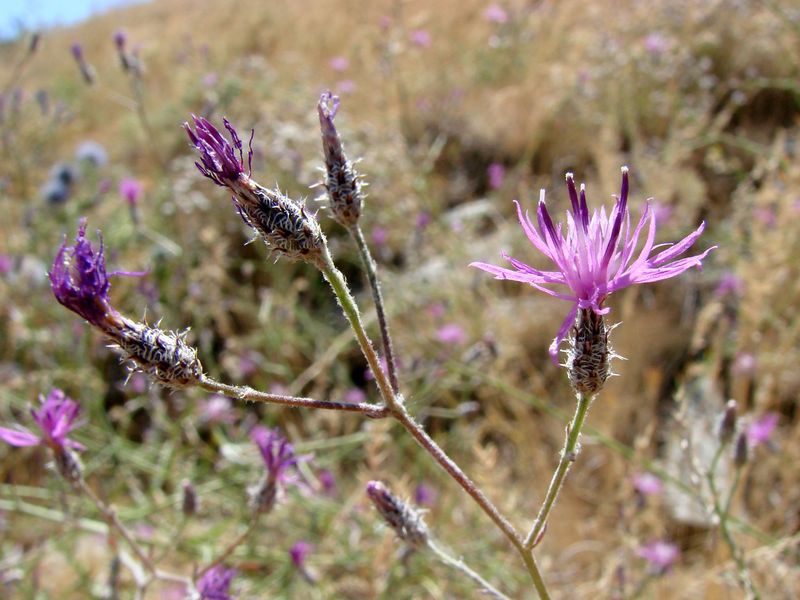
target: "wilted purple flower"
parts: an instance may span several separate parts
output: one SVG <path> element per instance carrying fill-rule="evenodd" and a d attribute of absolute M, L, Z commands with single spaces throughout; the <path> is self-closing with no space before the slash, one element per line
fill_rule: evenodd
<path fill-rule="evenodd" d="M 610 309 L 602 305 L 611 293 L 632 285 L 653 282 L 673 277 L 692 267 L 700 267 L 703 259 L 715 246 L 698 255 L 677 259 L 694 243 L 704 230 L 705 223 L 678 243 L 670 244 L 653 257 L 656 227 L 651 204 L 647 204 L 637 226 L 632 231 L 628 206 L 628 169 L 623 166 L 621 191 L 611 215 L 607 215 L 604 207 L 590 216 L 583 184 L 578 194 L 571 172 L 566 176 L 567 186 L 572 205 L 572 213 L 568 212 L 566 225 L 554 225 L 545 205 L 545 191 L 541 191 L 537 213 L 538 230 L 517 202 L 517 214 L 523 230 L 533 246 L 553 262 L 557 270 L 544 272 L 502 253 L 515 269 L 509 269 L 477 261 L 470 265 L 492 273 L 498 279 L 506 279 L 526 283 L 554 297 L 571 302 L 572 307 L 549 348 L 550 355 L 555 363 L 559 346 L 575 321 L 577 310 L 590 311 L 599 316 L 607 314 Z M 640 234 L 649 222 L 648 232 L 642 248 L 634 260 Z M 550 289 L 551 285 L 564 286 L 566 290 Z"/>
<path fill-rule="evenodd" d="M 438 492 L 432 487 L 423 482 L 417 485 L 414 491 L 414 497 L 415 503 L 421 506 L 433 506 L 438 498 Z"/>
<path fill-rule="evenodd" d="M 294 566 L 299 569 L 303 569 L 305 561 L 312 550 L 313 546 L 310 542 L 303 540 L 299 540 L 292 545 L 289 551 L 290 558 Z"/>
<path fill-rule="evenodd" d="M 230 593 L 230 586 L 233 579 L 237 573 L 235 569 L 228 569 L 221 565 L 216 565 L 207 571 L 201 578 L 197 585 L 198 592 L 200 593 L 200 600 L 232 600 Z"/>
<path fill-rule="evenodd" d="M 750 423 L 747 427 L 746 432 L 748 444 L 750 448 L 754 448 L 769 441 L 777 426 L 779 421 L 779 414 L 771 412 L 764 415 L 758 419 Z"/>
<path fill-rule="evenodd" d="M 108 293 L 110 285 L 104 259 L 102 239 L 99 247 L 96 251 L 86 237 L 86 219 L 81 219 L 74 246 L 68 246 L 65 240 L 58 252 L 49 275 L 53 292 L 57 300 L 67 308 L 75 312 L 94 325 L 101 325 L 109 314 L 116 314 L 109 302 Z"/>
<path fill-rule="evenodd" d="M 424 29 L 415 29 L 410 34 L 410 38 L 412 42 L 417 46 L 423 48 L 427 48 L 431 46 L 432 40 L 430 33 Z"/>
<path fill-rule="evenodd" d="M 143 190 L 143 184 L 137 179 L 128 177 L 121 180 L 119 186 L 119 192 L 123 199 L 131 206 L 135 206 L 139 203 Z"/>
<path fill-rule="evenodd" d="M 337 56 L 330 59 L 329 64 L 330 68 L 335 71 L 339 72 L 347 70 L 349 67 L 349 61 L 346 57 L 342 56 Z"/>
<path fill-rule="evenodd" d="M 502 164 L 498 163 L 491 163 L 487 169 L 487 173 L 490 189 L 497 189 L 503 186 L 506 170 Z"/>
<path fill-rule="evenodd" d="M 506 23 L 509 17 L 507 11 L 503 7 L 496 3 L 494 3 L 485 9 L 483 15 L 486 20 L 491 23 L 500 24 Z"/>
<path fill-rule="evenodd" d="M 663 490 L 663 483 L 657 476 L 649 472 L 642 472 L 632 476 L 632 482 L 636 491 L 645 496 L 652 496 L 661 494 Z"/>
<path fill-rule="evenodd" d="M 295 202 L 278 191 L 265 188 L 250 178 L 252 155 L 252 131 L 248 154 L 248 172 L 245 174 L 242 141 L 227 119 L 222 120 L 231 138 L 230 142 L 206 119 L 192 115 L 194 130 L 185 122 L 184 127 L 192 143 L 200 154 L 200 162 L 195 163 L 201 173 L 218 185 L 228 188 L 233 194 L 234 205 L 243 221 L 260 235 L 270 249 L 292 259 L 299 259 L 317 264 L 324 247 L 324 236 L 315 218 L 307 212 L 302 202 Z"/>
<path fill-rule="evenodd" d="M 0 439 L 11 445 L 18 447 L 40 445 L 47 446 L 58 454 L 62 453 L 66 447 L 81 450 L 85 449 L 83 445 L 68 438 L 68 434 L 76 426 L 75 422 L 80 411 L 79 405 L 71 399 L 66 396 L 62 390 L 53 388 L 45 398 L 40 396 L 41 406 L 39 410 L 31 409 L 31 414 L 42 434 L 37 435 L 25 428 L 11 429 L 0 427 Z"/>
<path fill-rule="evenodd" d="M 251 438 L 258 448 L 266 466 L 268 477 L 278 484 L 285 485 L 300 485 L 300 480 L 297 473 L 297 465 L 304 460 L 309 460 L 308 456 L 298 457 L 295 453 L 292 445 L 282 434 L 278 429 L 272 429 L 262 426 L 256 426 L 251 433 Z"/>
<path fill-rule="evenodd" d="M 436 332 L 436 339 L 443 343 L 451 345 L 459 345 L 464 344 L 467 340 L 467 336 L 462 327 L 455 323 L 449 323 L 439 328 Z"/>
<path fill-rule="evenodd" d="M 660 575 L 666 573 L 676 563 L 680 556 L 680 551 L 677 545 L 660 540 L 656 540 L 640 547 L 637 551 L 637 555 L 647 561 L 651 569 L 656 573 Z"/>

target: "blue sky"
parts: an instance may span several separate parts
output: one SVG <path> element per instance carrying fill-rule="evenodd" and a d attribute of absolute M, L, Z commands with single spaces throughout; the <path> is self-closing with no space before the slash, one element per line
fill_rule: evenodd
<path fill-rule="evenodd" d="M 112 7 L 133 3 L 138 0 L 0 0 L 0 39 L 7 39 L 14 36 L 23 28 L 27 29 L 40 28 L 56 25 L 66 25 L 81 21 L 92 15 L 106 10 Z"/>

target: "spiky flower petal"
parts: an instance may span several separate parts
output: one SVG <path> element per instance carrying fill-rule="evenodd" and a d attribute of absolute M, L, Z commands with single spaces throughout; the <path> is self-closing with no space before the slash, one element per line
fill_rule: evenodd
<path fill-rule="evenodd" d="M 610 309 L 602 305 L 611 293 L 632 285 L 659 281 L 676 276 L 693 267 L 700 267 L 703 260 L 715 246 L 691 257 L 678 258 L 694 244 L 705 228 L 704 222 L 692 233 L 676 244 L 667 244 L 655 255 L 656 222 L 652 206 L 648 202 L 636 227 L 632 229 L 628 205 L 628 167 L 623 167 L 620 194 L 609 216 L 604 207 L 589 214 L 584 185 L 577 190 L 571 173 L 567 174 L 566 182 L 573 209 L 567 215 L 566 225 L 553 223 L 546 206 L 544 189 L 540 194 L 536 225 L 516 202 L 518 217 L 523 230 L 532 244 L 554 264 L 555 270 L 538 270 L 503 253 L 514 269 L 474 261 L 471 265 L 491 273 L 498 279 L 506 279 L 526 283 L 554 297 L 571 302 L 572 307 L 548 350 L 555 363 L 559 345 L 566 337 L 575 320 L 579 309 L 588 309 L 599 315 L 606 315 Z M 640 234 L 647 229 L 641 249 L 637 252 Z"/>

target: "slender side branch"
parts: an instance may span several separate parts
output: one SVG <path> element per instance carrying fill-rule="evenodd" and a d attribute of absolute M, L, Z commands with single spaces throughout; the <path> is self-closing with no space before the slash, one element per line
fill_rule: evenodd
<path fill-rule="evenodd" d="M 473 570 L 460 559 L 455 558 L 431 539 L 428 539 L 427 546 L 442 563 L 459 571 L 472 580 L 489 595 L 494 598 L 502 600 L 509 600 L 508 596 L 499 591 L 487 581 L 479 574 Z"/>
<path fill-rule="evenodd" d="M 576 411 L 572 421 L 567 429 L 565 444 L 561 452 L 560 460 L 551 480 L 546 496 L 532 527 L 525 539 L 524 544 L 525 548 L 530 549 L 536 545 L 545 528 L 547 519 L 561 489 L 570 466 L 576 459 L 579 449 L 578 444 L 589 406 L 594 397 L 583 393 L 578 393 Z"/>
<path fill-rule="evenodd" d="M 206 566 L 195 576 L 199 579 L 207 572 L 216 566 L 224 562 L 252 533 L 256 528 L 259 522 L 260 513 L 255 513 L 251 518 L 247 528 Z"/>
<path fill-rule="evenodd" d="M 345 402 L 317 400 L 303 397 L 287 396 L 262 392 L 248 387 L 237 386 L 221 383 L 202 374 L 199 381 L 199 386 L 208 391 L 226 394 L 243 400 L 277 404 L 294 407 L 325 409 L 361 413 L 370 418 L 385 418 L 390 413 L 385 406 L 366 403 L 349 403 Z"/>
<path fill-rule="evenodd" d="M 385 313 L 385 307 L 377 273 L 376 265 L 362 232 L 361 228 L 356 224 L 347 228 L 357 246 L 371 289 L 381 336 L 383 350 L 386 359 L 388 374 L 391 386 L 396 395 L 399 391 L 399 386 L 397 376 L 397 370 L 392 341 Z"/>

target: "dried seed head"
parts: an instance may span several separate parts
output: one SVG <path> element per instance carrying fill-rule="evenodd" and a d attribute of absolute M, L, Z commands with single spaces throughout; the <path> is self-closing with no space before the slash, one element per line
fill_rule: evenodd
<path fill-rule="evenodd" d="M 367 484 L 366 492 L 372 502 L 385 521 L 396 533 L 398 537 L 414 548 L 426 545 L 428 538 L 428 529 L 419 511 L 397 497 L 383 484 L 377 481 L 371 481 Z"/>
<path fill-rule="evenodd" d="M 125 358 L 131 360 L 134 366 L 144 372 L 160 384 L 173 388 L 180 388 L 198 383 L 203 371 L 195 349 L 184 342 L 185 333 L 166 331 L 119 316 L 116 320 L 116 327 L 104 328 L 105 333 L 113 340 Z"/>
<path fill-rule="evenodd" d="M 719 439 L 722 445 L 730 442 L 736 430 L 737 410 L 737 405 L 736 401 L 731 399 L 727 402 L 726 407 L 720 422 L 719 431 Z"/>
<path fill-rule="evenodd" d="M 339 98 L 325 91 L 321 96 L 318 104 L 318 108 L 326 170 L 326 178 L 324 183 L 330 202 L 330 209 L 335 220 L 346 228 L 355 225 L 360 217 L 363 200 L 361 189 L 361 182 L 352 162 L 347 159 L 342 143 L 333 121 L 339 106 Z"/>
<path fill-rule="evenodd" d="M 610 373 L 610 359 L 613 353 L 608 343 L 608 331 L 603 316 L 596 313 L 591 309 L 580 309 L 577 314 L 566 365 L 570 382 L 576 393 L 593 395 L 599 393 Z"/>
<path fill-rule="evenodd" d="M 240 216 L 265 242 L 268 248 L 280 255 L 290 259 L 316 263 L 321 256 L 325 245 L 325 238 L 315 216 L 309 213 L 301 202 L 297 202 L 283 195 L 280 191 L 267 189 L 251 180 L 241 180 L 232 188 L 236 193 L 233 199 Z"/>

